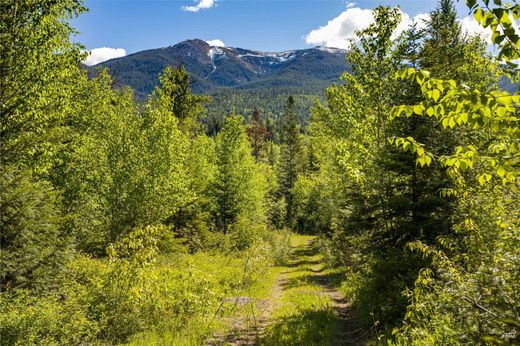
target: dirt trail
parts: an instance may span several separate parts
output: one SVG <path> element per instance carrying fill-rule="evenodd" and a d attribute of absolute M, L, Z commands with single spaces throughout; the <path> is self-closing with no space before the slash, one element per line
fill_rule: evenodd
<path fill-rule="evenodd" d="M 236 297 L 245 305 L 256 305 L 255 314 L 249 313 L 238 314 L 230 322 L 232 330 L 222 335 L 215 335 L 206 345 L 362 345 L 367 335 L 367 329 L 363 328 L 351 306 L 343 297 L 336 286 L 342 273 L 327 269 L 315 243 L 316 238 L 296 236 L 293 242 L 291 253 L 288 263 L 281 271 L 274 283 L 269 298 L 253 301 L 246 297 Z"/>

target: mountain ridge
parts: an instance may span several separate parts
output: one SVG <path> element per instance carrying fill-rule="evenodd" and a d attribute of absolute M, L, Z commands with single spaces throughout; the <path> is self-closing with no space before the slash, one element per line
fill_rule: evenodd
<path fill-rule="evenodd" d="M 183 65 L 192 76 L 192 89 L 198 93 L 211 94 L 225 88 L 249 89 L 279 87 L 300 87 L 312 93 L 322 93 L 325 87 L 338 79 L 347 68 L 345 57 L 346 50 L 333 48 L 317 47 L 279 52 L 265 52 L 241 48 L 213 46 L 200 39 L 190 39 L 170 46 L 136 52 L 123 57 L 112 59 L 86 68 L 91 76 L 97 75 L 99 67 L 108 69 L 114 81 L 115 86 L 129 86 L 135 91 L 137 98 L 144 98 L 154 89 L 158 82 L 158 77 L 166 66 L 178 66 Z"/>

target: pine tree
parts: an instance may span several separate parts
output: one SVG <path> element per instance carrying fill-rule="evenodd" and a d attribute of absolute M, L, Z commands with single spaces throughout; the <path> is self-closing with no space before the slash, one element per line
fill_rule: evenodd
<path fill-rule="evenodd" d="M 260 112 L 256 108 L 253 114 L 251 124 L 247 129 L 247 133 L 252 147 L 252 153 L 256 160 L 259 161 L 264 158 L 265 154 L 266 139 L 269 133 L 263 123 Z"/>
<path fill-rule="evenodd" d="M 279 180 L 279 194 L 284 197 L 287 205 L 287 215 L 286 220 L 288 225 L 292 224 L 294 218 L 292 189 L 300 171 L 300 163 L 301 145 L 299 135 L 299 127 L 295 107 L 295 101 L 293 96 L 289 96 L 286 103 L 283 121 L 283 138 L 281 148 L 281 154 L 278 174 Z"/>
<path fill-rule="evenodd" d="M 0 291 L 21 285 L 30 285 L 36 278 L 48 275 L 53 263 L 60 254 L 61 245 L 66 239 L 60 239 L 59 227 L 63 220 L 58 214 L 57 207 L 59 200 L 56 192 L 48 182 L 34 180 L 29 173 L 8 167 L 2 167 L 0 174 L 0 208 L 1 212 L 0 225 Z"/>
<path fill-rule="evenodd" d="M 441 0 L 435 9 L 430 14 L 430 18 L 427 23 L 427 27 L 424 32 L 425 38 L 424 44 L 420 54 L 421 62 L 421 68 L 428 70 L 436 75 L 441 74 L 444 76 L 453 76 L 462 61 L 463 53 L 461 45 L 461 29 L 460 25 L 456 19 L 457 16 L 453 0 Z"/>
<path fill-rule="evenodd" d="M 426 23 L 426 28 L 421 32 L 424 42 L 418 54 L 420 68 L 429 71 L 433 77 L 446 79 L 450 79 L 473 86 L 487 86 L 490 77 L 489 72 L 490 62 L 483 59 L 486 54 L 486 48 L 487 44 L 478 37 L 470 37 L 462 30 L 461 25 L 457 19 L 457 12 L 453 0 L 440 0 L 436 8 L 430 14 L 430 18 Z"/>
<path fill-rule="evenodd" d="M 175 68 L 167 66 L 160 77 L 160 86 L 155 90 L 155 94 L 161 104 L 167 108 L 179 121 L 180 127 L 183 131 L 190 131 L 194 133 L 200 132 L 201 126 L 198 121 L 206 116 L 205 104 L 209 102 L 210 98 L 206 96 L 196 95 L 192 94 L 190 86 L 190 76 L 182 66 Z"/>

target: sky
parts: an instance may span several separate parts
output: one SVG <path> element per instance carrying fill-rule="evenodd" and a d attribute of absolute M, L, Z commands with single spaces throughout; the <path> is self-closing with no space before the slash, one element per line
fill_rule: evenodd
<path fill-rule="evenodd" d="M 140 0 L 86 0 L 85 6 L 90 10 L 71 22 L 81 32 L 75 39 L 83 44 L 91 53 L 86 62 L 90 65 L 143 50 L 169 46 L 187 39 L 198 38 L 208 41 L 217 46 L 237 47 L 256 50 L 274 52 L 320 46 L 348 48 L 348 39 L 354 38 L 354 31 L 369 25 L 372 19 L 370 10 L 379 5 L 400 6 L 403 16 L 403 22 L 398 31 L 402 31 L 414 19 L 419 22 L 435 7 L 436 1 L 421 0 L 379 1 L 367 0 L 353 2 L 334 0 Z M 469 16 L 464 0 L 460 0 L 456 6 L 463 25 L 470 31 L 479 31 L 479 27 Z"/>

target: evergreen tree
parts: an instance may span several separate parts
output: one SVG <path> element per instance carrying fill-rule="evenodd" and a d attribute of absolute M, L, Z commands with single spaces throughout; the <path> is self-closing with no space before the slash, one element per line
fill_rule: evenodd
<path fill-rule="evenodd" d="M 451 79 L 471 85 L 488 87 L 491 67 L 489 60 L 483 59 L 486 54 L 486 44 L 480 37 L 472 37 L 462 31 L 461 25 L 457 19 L 455 4 L 454 0 L 440 0 L 437 6 L 430 14 L 430 18 L 425 22 L 426 26 L 421 35 L 424 41 L 418 55 L 419 67 L 430 72 L 434 77 Z"/>
<path fill-rule="evenodd" d="M 220 231 L 228 232 L 241 215 L 251 219 L 251 215 L 262 214 L 265 185 L 262 181 L 262 177 L 251 153 L 251 147 L 247 138 L 243 117 L 238 115 L 227 116 L 224 127 L 217 137 L 216 154 L 217 171 L 213 187 L 213 192 L 215 199 L 215 214 L 216 226 Z"/>
<path fill-rule="evenodd" d="M 80 0 L 48 1 L 17 0 L 0 2 L 0 188 L 0 267 L 0 287 L 23 285 L 30 286 L 37 277 L 51 278 L 53 273 L 47 270 L 59 268 L 63 258 L 58 259 L 70 242 L 70 236 L 61 230 L 63 220 L 57 190 L 50 180 L 49 173 L 57 164 L 57 154 L 70 138 L 68 123 L 74 116 L 73 110 L 87 75 L 78 68 L 83 57 L 81 45 L 70 41 L 75 31 L 67 22 L 85 10 Z"/>
<path fill-rule="evenodd" d="M 263 123 L 260 112 L 256 108 L 252 117 L 250 126 L 247 128 L 247 132 L 252 148 L 252 153 L 256 160 L 259 161 L 263 159 L 265 155 L 266 139 L 269 135 L 269 133 Z"/>
<path fill-rule="evenodd" d="M 426 22 L 427 26 L 424 32 L 425 38 L 422 50 L 420 54 L 421 62 L 421 68 L 425 69 L 431 72 L 435 75 L 441 73 L 446 76 L 453 76 L 461 64 L 464 56 L 461 44 L 461 28 L 457 18 L 457 14 L 455 9 L 453 0 L 441 0 L 438 4 L 435 10 L 430 13 L 430 19 Z"/>
<path fill-rule="evenodd" d="M 58 205 L 59 201 L 57 194 L 48 182 L 33 179 L 29 173 L 13 169 L 9 167 L 2 167 L 0 178 L 0 208 L 1 212 L 0 225 L 0 291 L 21 286 L 29 286 L 37 279 L 52 275 L 52 266 L 60 256 L 61 244 L 67 240 L 60 237 L 59 229 L 63 221 L 58 212 Z"/>
<path fill-rule="evenodd" d="M 293 219 L 293 200 L 292 189 L 300 171 L 301 149 L 301 145 L 299 135 L 299 127 L 295 107 L 295 101 L 293 96 L 289 96 L 286 103 L 283 121 L 283 135 L 281 147 L 281 152 L 278 170 L 279 188 L 279 193 L 285 200 L 287 207 L 287 212 L 286 221 L 288 225 L 292 225 Z"/>
<path fill-rule="evenodd" d="M 190 131 L 194 133 L 200 132 L 201 128 L 199 121 L 206 117 L 206 112 L 205 104 L 209 102 L 210 98 L 203 95 L 196 95 L 191 92 L 190 83 L 190 76 L 183 66 L 175 68 L 168 66 L 164 70 L 159 79 L 161 85 L 155 90 L 155 95 L 166 109 L 167 109 L 179 120 L 180 128 L 184 131 Z"/>

